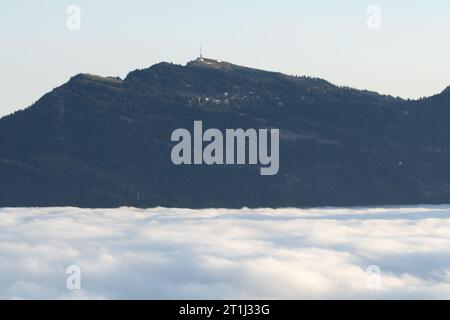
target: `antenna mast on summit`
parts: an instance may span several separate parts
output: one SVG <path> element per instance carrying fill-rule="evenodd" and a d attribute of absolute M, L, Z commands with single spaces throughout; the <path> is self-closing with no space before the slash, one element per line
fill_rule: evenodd
<path fill-rule="evenodd" d="M 203 57 L 203 48 L 201 43 L 200 45 L 200 59 L 204 58 Z"/>

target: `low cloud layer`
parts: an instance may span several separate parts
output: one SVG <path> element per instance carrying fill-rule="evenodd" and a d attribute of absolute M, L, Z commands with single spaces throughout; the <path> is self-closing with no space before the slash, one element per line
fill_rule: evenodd
<path fill-rule="evenodd" d="M 159 208 L 144 210 L 130 208 L 93 210 L 73 208 L 17 209 L 0 209 L 0 298 L 7 299 L 39 298 L 87 299 L 214 299 L 293 299 L 440 298 L 450 298 L 450 206 L 433 206 L 427 207 L 360 209 L 259 209 L 225 210 L 221 209 L 197 210 Z M 81 267 L 81 290 L 70 291 L 66 286 L 66 268 L 72 264 Z M 380 289 L 369 290 L 367 267 L 375 265 L 381 268 Z"/>

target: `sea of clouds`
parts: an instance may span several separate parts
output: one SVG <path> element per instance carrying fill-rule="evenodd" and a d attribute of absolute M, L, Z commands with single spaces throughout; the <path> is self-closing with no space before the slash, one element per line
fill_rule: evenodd
<path fill-rule="evenodd" d="M 254 209 L 229 210 L 221 209 L 196 210 L 156 208 L 144 210 L 132 208 L 108 209 L 48 208 L 0 208 L 0 298 L 5 299 L 120 299 L 302 299 L 433 298 L 450 299 L 450 206 L 425 206 L 392 208 Z M 66 269 L 71 265 L 78 265 L 81 269 L 81 290 L 68 290 Z M 367 268 L 374 265 L 380 267 L 381 273 L 377 280 L 378 291 L 373 288 Z"/>

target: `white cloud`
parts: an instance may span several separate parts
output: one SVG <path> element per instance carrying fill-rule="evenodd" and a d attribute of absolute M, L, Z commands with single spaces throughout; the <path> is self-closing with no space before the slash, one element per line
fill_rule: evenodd
<path fill-rule="evenodd" d="M 429 207 L 367 208 L 284 209 L 232 210 L 219 209 L 197 210 L 160 208 L 144 210 L 129 208 L 112 209 L 36 208 L 0 209 L 0 299 L 42 298 L 81 299 L 123 298 L 152 299 L 206 299 L 219 298 L 248 299 L 375 298 L 450 298 L 450 206 L 430 206 Z M 71 265 L 81 266 L 82 291 L 71 291 L 66 288 L 66 268 Z M 370 265 L 378 265 L 382 270 L 381 290 L 375 291 L 367 289 L 368 275 L 366 271 Z"/>

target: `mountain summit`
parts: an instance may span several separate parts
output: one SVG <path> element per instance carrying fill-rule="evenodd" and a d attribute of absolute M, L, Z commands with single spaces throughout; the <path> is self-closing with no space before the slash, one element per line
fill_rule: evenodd
<path fill-rule="evenodd" d="M 230 63 L 221 61 L 222 60 L 217 60 L 200 57 L 196 59 L 187 63 L 187 66 L 193 67 L 197 66 L 198 67 L 207 67 L 217 69 L 222 69 L 224 70 L 231 69 L 235 66 Z"/>
<path fill-rule="evenodd" d="M 81 74 L 45 95 L 31 107 L 0 119 L 0 206 L 59 206 L 104 207 L 130 206 L 145 207 L 159 206 L 174 207 L 260 207 L 390 205 L 450 202 L 450 119 L 449 96 L 445 93 L 416 101 L 408 101 L 367 91 L 338 87 L 322 79 L 294 76 L 243 67 L 213 59 L 199 58 L 183 66 L 166 63 L 159 63 L 147 69 L 133 71 L 124 79 Z M 172 145 L 170 135 L 176 128 L 191 128 L 194 120 L 201 120 L 206 128 L 280 128 L 280 171 L 276 176 L 259 176 L 257 166 L 175 166 L 170 159 Z"/>
<path fill-rule="evenodd" d="M 196 59 L 187 63 L 187 67 L 201 67 L 227 71 L 238 70 L 249 70 L 258 71 L 258 69 L 254 69 L 241 66 L 220 60 L 211 59 L 207 58 L 200 57 Z"/>

